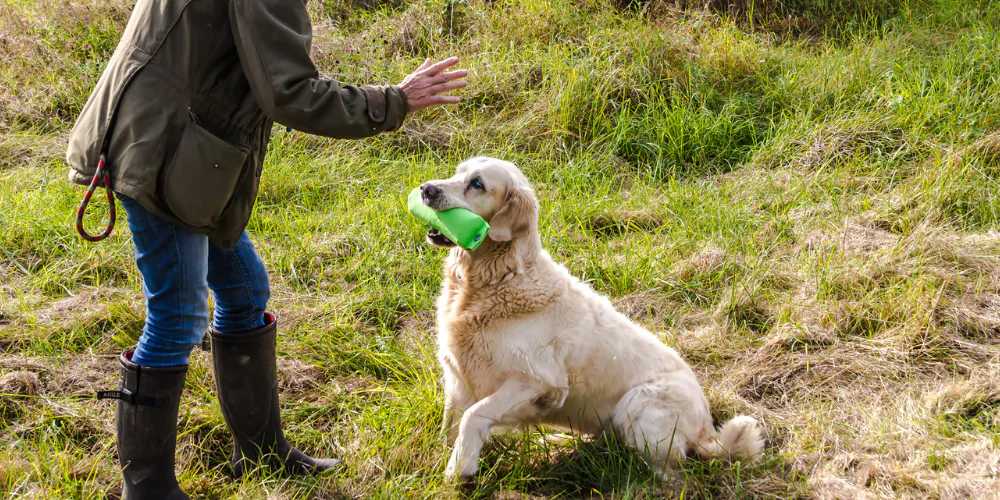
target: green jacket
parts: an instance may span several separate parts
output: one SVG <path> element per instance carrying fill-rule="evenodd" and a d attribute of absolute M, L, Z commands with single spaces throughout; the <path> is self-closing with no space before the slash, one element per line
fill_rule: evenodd
<path fill-rule="evenodd" d="M 245 228 L 256 199 L 263 162 L 273 121 L 312 134 L 341 138 L 360 138 L 399 128 L 407 111 L 406 97 L 397 86 L 356 87 L 320 78 L 310 56 L 311 22 L 303 0 L 138 0 L 121 40 L 73 128 L 69 140 L 67 157 L 72 182 L 89 185 L 105 141 L 113 190 L 136 200 L 153 214 L 209 236 L 211 243 L 230 250 Z"/>

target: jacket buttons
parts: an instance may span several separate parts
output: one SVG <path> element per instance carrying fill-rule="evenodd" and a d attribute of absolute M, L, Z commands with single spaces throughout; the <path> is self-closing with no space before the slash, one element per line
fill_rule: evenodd
<path fill-rule="evenodd" d="M 381 115 L 381 114 L 380 110 L 377 110 L 377 109 L 373 111 L 373 115 L 375 118 L 379 118 Z"/>
<path fill-rule="evenodd" d="M 218 164 L 214 164 L 214 168 L 219 168 L 219 165 Z"/>

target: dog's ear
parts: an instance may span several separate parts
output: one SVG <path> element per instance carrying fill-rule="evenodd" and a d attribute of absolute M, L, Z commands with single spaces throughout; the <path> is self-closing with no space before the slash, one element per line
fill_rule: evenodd
<path fill-rule="evenodd" d="M 531 188 L 525 186 L 513 185 L 508 189 L 501 207 L 489 222 L 490 228 L 488 235 L 492 240 L 499 242 L 510 241 L 529 230 L 534 219 L 537 215 L 537 202 Z"/>

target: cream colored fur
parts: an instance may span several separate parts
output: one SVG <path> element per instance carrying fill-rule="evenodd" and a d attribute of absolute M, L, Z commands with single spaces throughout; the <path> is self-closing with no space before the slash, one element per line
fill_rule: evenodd
<path fill-rule="evenodd" d="M 627 443 L 644 454 L 654 469 L 662 474 L 693 450 L 703 457 L 750 457 L 761 452 L 763 441 L 756 421 L 750 417 L 736 417 L 716 431 L 704 393 L 693 371 L 673 349 L 617 311 L 609 300 L 572 276 L 542 248 L 537 228 L 538 206 L 526 177 L 511 163 L 479 156 L 461 164 L 453 178 L 428 182 L 440 190 L 438 198 L 424 201 L 437 210 L 459 206 L 475 211 L 491 223 L 490 239 L 474 252 L 452 247 L 444 267 L 444 278 L 437 304 L 439 359 L 443 369 L 446 399 L 443 428 L 455 446 L 446 470 L 448 477 L 475 475 L 482 448 L 494 429 L 528 424 L 540 423 L 595 435 L 610 428 Z M 474 186 L 479 179 L 483 189 Z"/>

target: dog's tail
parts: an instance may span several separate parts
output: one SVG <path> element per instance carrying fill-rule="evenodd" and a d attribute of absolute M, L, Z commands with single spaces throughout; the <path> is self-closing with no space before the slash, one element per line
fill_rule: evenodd
<path fill-rule="evenodd" d="M 715 432 L 707 432 L 705 428 L 698 440 L 696 448 L 699 455 L 703 458 L 708 459 L 713 458 L 748 459 L 761 453 L 764 447 L 764 443 L 759 425 L 754 418 L 747 416 L 737 416 L 724 424 Z"/>

